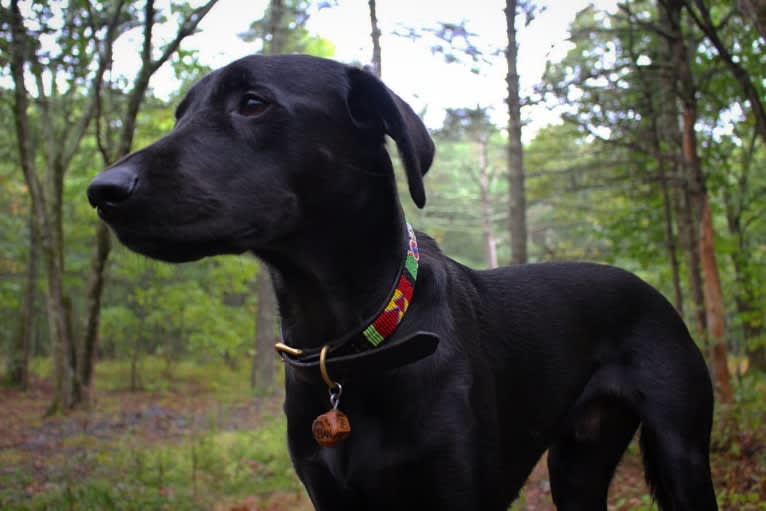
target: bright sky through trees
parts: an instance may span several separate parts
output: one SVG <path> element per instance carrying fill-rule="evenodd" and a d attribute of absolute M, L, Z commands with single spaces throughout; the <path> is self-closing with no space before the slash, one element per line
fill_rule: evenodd
<path fill-rule="evenodd" d="M 424 110 L 427 123 L 433 128 L 441 125 L 446 107 L 493 106 L 492 118 L 502 126 L 505 114 L 505 62 L 502 54 L 490 58 L 491 62 L 481 66 L 478 73 L 472 73 L 468 64 L 447 64 L 442 57 L 431 52 L 432 40 L 422 39 L 415 41 L 392 33 L 409 28 L 435 27 L 438 22 L 458 22 L 465 19 L 469 30 L 476 34 L 474 41 L 481 49 L 491 52 L 506 47 L 503 2 L 496 0 L 477 0 L 473 2 L 446 2 L 438 0 L 384 0 L 378 4 L 378 18 L 383 34 L 382 39 L 384 79 L 388 85 L 418 110 Z M 577 12 L 591 3 L 613 10 L 617 0 L 540 0 L 537 4 L 546 7 L 528 27 L 519 27 L 520 52 L 519 64 L 522 95 L 529 94 L 534 84 L 539 82 L 547 58 L 560 59 L 569 48 L 567 28 Z M 198 50 L 201 62 L 215 68 L 259 50 L 254 44 L 242 41 L 237 35 L 246 30 L 252 21 L 262 16 L 266 0 L 221 0 L 200 25 L 202 31 L 184 43 L 184 48 Z M 308 24 L 309 30 L 333 42 L 336 47 L 336 59 L 346 62 L 369 63 L 372 51 L 367 1 L 359 0 L 339 0 L 336 6 L 313 13 Z M 137 34 L 123 39 L 115 50 L 115 69 L 131 76 L 138 63 Z M 556 121 L 558 115 L 538 106 L 522 113 L 529 127 L 523 135 L 528 140 L 539 127 Z M 157 94 L 165 97 L 177 88 L 170 66 L 165 66 L 153 80 L 152 85 Z"/>

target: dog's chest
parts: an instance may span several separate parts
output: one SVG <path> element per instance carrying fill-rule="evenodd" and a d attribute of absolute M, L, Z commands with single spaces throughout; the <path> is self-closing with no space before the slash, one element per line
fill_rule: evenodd
<path fill-rule="evenodd" d="M 398 446 L 388 441 L 380 423 L 361 419 L 356 417 L 351 436 L 336 447 L 331 448 L 323 447 L 318 447 L 315 457 L 329 473 L 342 487 L 367 488 L 376 486 L 381 481 L 390 477 L 390 472 L 407 463 L 412 454 Z"/>
<path fill-rule="evenodd" d="M 380 493 L 380 499 L 392 492 L 404 491 L 410 479 L 406 474 L 412 475 L 412 470 L 424 470 L 421 448 L 427 444 L 427 440 L 418 436 L 416 424 L 422 423 L 415 417 L 409 417 L 412 411 L 399 409 L 397 414 L 381 405 L 383 415 L 379 416 L 359 412 L 350 399 L 346 411 L 351 423 L 351 435 L 335 447 L 322 447 L 315 443 L 310 446 L 302 442 L 301 447 L 293 451 L 296 468 L 304 475 L 313 476 L 326 483 L 329 476 L 336 488 L 348 490 L 355 494 L 374 495 Z"/>

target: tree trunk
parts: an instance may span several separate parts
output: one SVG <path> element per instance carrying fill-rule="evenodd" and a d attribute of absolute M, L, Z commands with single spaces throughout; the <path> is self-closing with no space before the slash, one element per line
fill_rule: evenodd
<path fill-rule="evenodd" d="M 68 355 L 68 364 L 71 369 L 71 375 L 72 399 L 68 408 L 72 408 L 83 402 L 83 387 L 79 377 L 77 360 L 78 354 L 77 336 L 74 329 L 74 305 L 70 296 L 65 295 L 64 299 L 67 336 L 70 340 Z"/>
<path fill-rule="evenodd" d="M 105 267 L 111 248 L 111 236 L 107 227 L 103 222 L 99 222 L 96 231 L 96 243 L 95 252 L 91 264 L 89 280 L 86 295 L 86 317 L 85 330 L 79 348 L 77 368 L 81 387 L 81 401 L 86 407 L 90 405 L 92 397 L 91 392 L 95 362 L 96 351 L 99 335 L 100 312 L 103 293 Z"/>
<path fill-rule="evenodd" d="M 726 336 L 723 297 L 716 259 L 714 243 L 714 232 L 712 224 L 712 215 L 707 197 L 705 194 L 702 198 L 702 219 L 700 227 L 700 247 L 703 275 L 708 330 L 711 342 L 713 371 L 715 386 L 719 396 L 719 400 L 724 403 L 733 403 L 733 397 L 728 366 L 728 350 Z"/>
<path fill-rule="evenodd" d="M 135 132 L 137 116 L 144 101 L 151 77 L 178 49 L 183 39 L 194 33 L 198 25 L 217 0 L 211 0 L 196 8 L 181 21 L 174 39 L 164 47 L 163 53 L 153 60 L 153 51 L 152 32 L 157 21 L 153 0 L 148 0 L 144 7 L 143 41 L 141 55 L 141 67 L 137 73 L 133 87 L 129 93 L 125 114 L 120 117 L 122 128 L 118 138 L 111 147 L 103 142 L 100 130 L 101 103 L 100 96 L 103 75 L 97 75 L 94 84 L 94 94 L 99 98 L 95 105 L 97 143 L 101 150 L 103 162 L 105 166 L 130 153 Z M 111 249 L 111 234 L 103 222 L 98 223 L 95 235 L 95 252 L 92 258 L 86 294 L 86 313 L 83 328 L 83 334 L 77 350 L 77 381 L 80 387 L 78 404 L 89 406 L 93 384 L 96 350 L 99 337 L 98 333 L 104 283 L 104 274 Z M 104 53 L 100 56 L 102 65 L 112 62 L 112 45 L 119 32 L 115 29 L 120 18 L 123 4 L 120 0 L 116 5 L 104 44 Z"/>
<path fill-rule="evenodd" d="M 677 253 L 676 238 L 673 227 L 674 222 L 673 213 L 673 207 L 670 190 L 670 186 L 666 166 L 666 159 L 662 152 L 660 131 L 657 122 L 657 116 L 653 116 L 653 127 L 652 131 L 654 148 L 657 154 L 658 175 L 663 203 L 663 207 L 666 245 L 671 265 L 672 278 L 674 293 L 674 300 L 675 306 L 679 313 L 683 316 L 683 293 L 681 288 L 679 263 Z"/>
<path fill-rule="evenodd" d="M 668 145 L 663 152 L 671 166 L 669 170 L 672 175 L 671 197 L 674 209 L 680 247 L 687 258 L 687 280 L 692 301 L 695 330 L 698 337 L 706 339 L 707 331 L 700 256 L 698 248 L 698 231 L 694 228 L 697 224 L 690 192 L 692 178 L 687 165 L 677 163 L 683 161 L 683 145 L 679 122 L 680 116 L 678 105 L 676 57 L 674 55 L 675 48 L 667 37 L 662 51 L 661 61 L 667 63 L 666 68 L 661 75 L 659 87 L 661 106 L 661 119 L 658 125 L 660 132 L 660 140 Z M 668 14 L 659 16 L 659 24 L 664 34 L 669 34 L 678 29 L 678 21 L 673 22 Z M 663 13 L 663 2 L 660 0 L 658 7 Z"/>
<path fill-rule="evenodd" d="M 486 263 L 488 268 L 498 268 L 498 263 L 496 249 L 496 239 L 493 231 L 492 222 L 492 212 L 490 198 L 490 180 L 488 166 L 487 149 L 488 145 L 486 140 L 481 140 L 478 145 L 479 153 L 478 158 L 479 170 L 480 206 L 482 222 L 482 227 L 484 238 Z"/>
<path fill-rule="evenodd" d="M 695 219 L 694 210 L 688 184 L 689 180 L 687 170 L 683 165 L 678 171 L 678 179 L 682 184 L 674 190 L 674 200 L 680 244 L 687 257 L 687 277 L 692 300 L 696 332 L 699 337 L 707 338 L 707 329 L 700 257 L 698 246 L 698 234 L 694 227 L 698 223 Z"/>
<path fill-rule="evenodd" d="M 29 251 L 21 312 L 18 329 L 14 341 L 13 348 L 10 355 L 8 369 L 9 383 L 27 391 L 29 383 L 28 363 L 30 355 L 32 335 L 34 327 L 36 306 L 36 291 L 40 254 L 39 240 L 35 228 L 35 223 L 32 211 L 30 211 L 29 232 Z"/>
<path fill-rule="evenodd" d="M 680 274 L 680 267 L 678 256 L 677 236 L 674 231 L 674 215 L 671 188 L 675 182 L 668 171 L 670 166 L 668 154 L 673 154 L 673 151 L 668 151 L 663 145 L 667 129 L 665 125 L 674 125 L 677 118 L 675 106 L 675 96 L 672 85 L 667 73 L 660 73 L 655 84 L 651 81 L 642 80 L 643 95 L 650 109 L 649 113 L 651 121 L 651 139 L 652 147 L 656 156 L 658 177 L 663 204 L 663 210 L 665 237 L 665 242 L 671 266 L 671 274 L 674 293 L 674 303 L 677 310 L 683 318 L 684 312 L 684 305 Z M 670 55 L 660 47 L 660 61 L 666 63 L 670 61 Z M 634 66 L 638 69 L 638 58 L 631 48 L 631 52 L 634 57 Z"/>
<path fill-rule="evenodd" d="M 267 395 L 274 392 L 276 376 L 274 361 L 275 355 L 273 347 L 275 342 L 277 306 L 271 279 L 265 264 L 261 262 L 255 284 L 257 297 L 256 310 L 255 343 L 255 352 L 251 369 L 251 386 L 256 393 Z M 279 54 L 285 46 L 287 34 L 283 28 L 285 12 L 283 0 L 270 0 L 269 8 L 267 13 L 268 19 L 266 26 L 268 31 L 264 40 L 271 36 L 270 44 L 264 46 L 264 54 Z"/>
<path fill-rule="evenodd" d="M 276 341 L 276 326 L 275 322 L 276 310 L 276 301 L 270 276 L 265 264 L 261 263 L 256 279 L 257 300 L 255 334 L 255 351 L 251 373 L 251 386 L 257 394 L 268 395 L 275 391 L 275 355 L 273 347 Z"/>
<path fill-rule="evenodd" d="M 745 248 L 743 243 L 741 230 L 734 230 L 730 229 L 731 235 L 737 239 L 738 250 L 731 253 L 731 258 L 737 284 L 737 289 L 735 297 L 735 303 L 738 317 L 742 320 L 742 333 L 746 343 L 745 349 L 752 368 L 761 371 L 766 371 L 766 347 L 762 346 L 751 347 L 750 343 L 759 339 L 764 333 L 764 316 L 757 304 L 756 293 L 746 269 L 747 265 Z"/>
<path fill-rule="evenodd" d="M 138 334 L 133 336 L 134 340 L 134 344 L 133 349 L 131 355 L 130 374 L 129 391 L 134 392 L 138 391 L 140 387 L 138 375 L 138 362 L 140 354 L 139 339 Z"/>
<path fill-rule="evenodd" d="M 69 330 L 67 324 L 63 283 L 63 269 L 61 265 L 61 251 L 57 250 L 54 230 L 47 206 L 44 190 L 40 182 L 36 167 L 28 116 L 28 94 L 24 80 L 25 55 L 28 49 L 28 39 L 17 0 L 11 0 L 11 71 L 14 84 L 14 96 L 13 107 L 18 149 L 22 168 L 30 196 L 36 229 L 39 236 L 42 255 L 46 265 L 48 289 L 47 303 L 49 318 L 49 327 L 54 365 L 54 397 L 47 414 L 56 413 L 72 404 L 72 368 L 69 363 L 71 340 L 68 336 Z"/>
<path fill-rule="evenodd" d="M 742 165 L 742 172 L 738 178 L 737 189 L 739 200 L 734 199 L 728 187 L 724 188 L 724 199 L 726 207 L 727 226 L 730 234 L 736 244 L 736 249 L 730 252 L 730 256 L 735 275 L 736 289 L 734 298 L 738 317 L 741 322 L 746 351 L 752 368 L 761 371 L 766 371 L 766 347 L 762 346 L 751 347 L 751 343 L 760 339 L 764 332 L 764 324 L 766 317 L 758 304 L 756 285 L 750 271 L 749 262 L 750 246 L 741 222 L 743 210 L 742 199 L 748 192 L 748 178 L 753 159 L 756 136 L 751 139 L 750 147 L 744 154 Z"/>
<path fill-rule="evenodd" d="M 371 37 L 373 46 L 372 63 L 376 76 L 382 77 L 382 61 L 380 40 L 381 36 L 381 32 L 379 28 L 376 10 L 376 0 L 368 0 L 371 26 Z"/>
<path fill-rule="evenodd" d="M 683 160 L 690 173 L 691 194 L 698 219 L 699 244 L 698 248 L 702 270 L 706 321 L 711 349 L 711 358 L 714 384 L 719 400 L 724 403 L 731 403 L 733 398 L 728 367 L 728 350 L 726 342 L 723 298 L 714 245 L 714 229 L 704 175 L 697 151 L 696 129 L 695 125 L 697 116 L 696 99 L 697 92 L 692 73 L 689 50 L 683 38 L 683 32 L 681 28 L 681 3 L 674 0 L 661 1 L 670 27 L 669 40 L 675 66 L 683 111 L 682 116 L 683 122 L 682 126 Z"/>
<path fill-rule="evenodd" d="M 711 350 L 711 359 L 715 385 L 720 402 L 731 403 L 733 398 L 728 367 L 728 351 L 726 341 L 723 298 L 714 245 L 714 230 L 708 197 L 700 162 L 697 155 L 695 126 L 696 120 L 696 109 L 693 103 L 685 105 L 683 119 L 684 158 L 694 176 L 693 182 L 695 187 L 692 192 L 692 198 L 699 217 L 699 259 L 701 264 L 705 310 L 705 319 Z"/>
<path fill-rule="evenodd" d="M 270 0 L 268 11 L 268 20 L 267 25 L 268 37 L 270 34 L 270 41 L 267 36 L 265 39 L 269 41 L 268 45 L 264 44 L 264 49 L 263 53 L 269 55 L 274 55 L 282 53 L 284 51 L 287 34 L 284 26 L 285 12 L 285 8 L 283 0 Z"/>
<path fill-rule="evenodd" d="M 53 363 L 54 391 L 53 399 L 45 415 L 53 415 L 72 407 L 74 402 L 74 368 L 71 363 L 71 353 L 72 340 L 68 335 L 70 331 L 68 325 L 66 300 L 63 294 L 62 274 L 51 260 L 56 258 L 48 251 L 45 256 L 49 273 L 48 282 L 47 309 L 49 318 L 48 324 L 51 347 L 51 354 Z"/>
<path fill-rule="evenodd" d="M 511 258 L 513 264 L 522 264 L 527 262 L 527 243 L 526 202 L 523 161 L 523 147 L 521 141 L 521 129 L 519 83 L 519 77 L 517 69 L 517 59 L 518 47 L 516 39 L 515 23 L 517 10 L 517 0 L 506 0 L 505 14 L 506 18 L 508 45 L 506 50 L 507 70 L 506 78 L 508 95 L 507 102 L 509 114 L 508 121 L 508 138 L 507 157 L 509 173 Z"/>

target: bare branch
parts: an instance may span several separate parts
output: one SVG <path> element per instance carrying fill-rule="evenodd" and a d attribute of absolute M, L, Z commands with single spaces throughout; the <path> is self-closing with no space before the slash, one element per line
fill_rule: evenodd
<path fill-rule="evenodd" d="M 100 152 L 104 155 L 100 133 L 100 112 L 101 92 L 105 71 L 111 66 L 113 45 L 119 34 L 118 28 L 125 0 L 118 0 L 110 16 L 103 42 L 103 47 L 99 50 L 98 61 L 98 66 L 93 78 L 91 90 L 89 94 L 89 102 L 77 122 L 64 141 L 62 159 L 64 168 L 66 168 L 76 152 L 91 120 L 95 115 L 97 124 L 96 139 Z M 95 21 L 88 3 L 88 11 L 90 16 L 94 42 L 97 43 Z"/>
<path fill-rule="evenodd" d="M 151 36 L 153 21 L 153 10 L 147 8 L 144 33 L 144 47 L 142 55 L 142 66 L 138 73 L 132 90 L 128 99 L 128 104 L 118 142 L 116 158 L 129 153 L 132 145 L 136 119 L 139 109 L 147 90 L 151 76 L 177 51 L 182 40 L 195 32 L 197 27 L 203 18 L 212 8 L 218 0 L 210 0 L 206 3 L 195 9 L 186 16 L 181 23 L 174 39 L 166 45 L 161 55 L 155 61 L 150 60 L 151 46 L 147 51 L 147 44 L 151 45 Z"/>
<path fill-rule="evenodd" d="M 32 62 L 32 71 L 35 81 L 37 92 L 36 102 L 40 108 L 41 122 L 45 140 L 46 156 L 50 167 L 57 159 L 58 155 L 56 149 L 53 119 L 50 110 L 50 103 L 47 96 L 42 76 L 42 67 L 36 62 Z"/>
<path fill-rule="evenodd" d="M 720 38 L 712 19 L 708 8 L 702 0 L 683 0 L 687 11 L 695 23 L 702 31 L 715 48 L 718 54 L 729 69 L 734 78 L 739 82 L 745 96 L 751 104 L 752 112 L 756 120 L 756 124 L 759 134 L 766 144 L 766 111 L 762 99 L 762 95 L 755 86 L 746 70 L 734 60 L 733 56 Z M 695 4 L 699 11 L 694 10 Z"/>

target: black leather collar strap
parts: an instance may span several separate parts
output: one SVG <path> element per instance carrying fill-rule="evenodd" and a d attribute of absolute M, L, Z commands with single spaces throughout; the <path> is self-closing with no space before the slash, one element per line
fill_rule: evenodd
<path fill-rule="evenodd" d="M 406 312 L 413 295 L 418 269 L 419 252 L 414 231 L 405 220 L 404 225 L 405 252 L 400 269 L 385 302 L 375 314 L 362 323 L 359 328 L 352 330 L 342 337 L 315 348 L 295 349 L 280 341 L 275 348 L 284 361 L 306 380 L 314 380 L 320 377 L 320 354 L 325 351 L 325 373 L 335 381 L 343 381 L 363 373 L 378 372 L 400 367 L 424 358 L 435 351 L 440 338 L 434 333 L 420 332 L 397 339 L 391 338 Z M 330 387 L 332 381 L 326 381 Z"/>
<path fill-rule="evenodd" d="M 327 371 L 334 381 L 344 382 L 357 376 L 385 371 L 404 366 L 422 359 L 434 353 L 439 343 L 439 338 L 437 334 L 429 332 L 418 332 L 397 339 L 391 338 L 373 350 L 366 351 L 359 353 L 333 356 L 331 352 L 325 362 Z M 291 355 L 284 351 L 279 351 L 282 358 L 295 372 L 300 379 L 311 382 L 322 382 L 319 366 L 319 353 Z"/>

